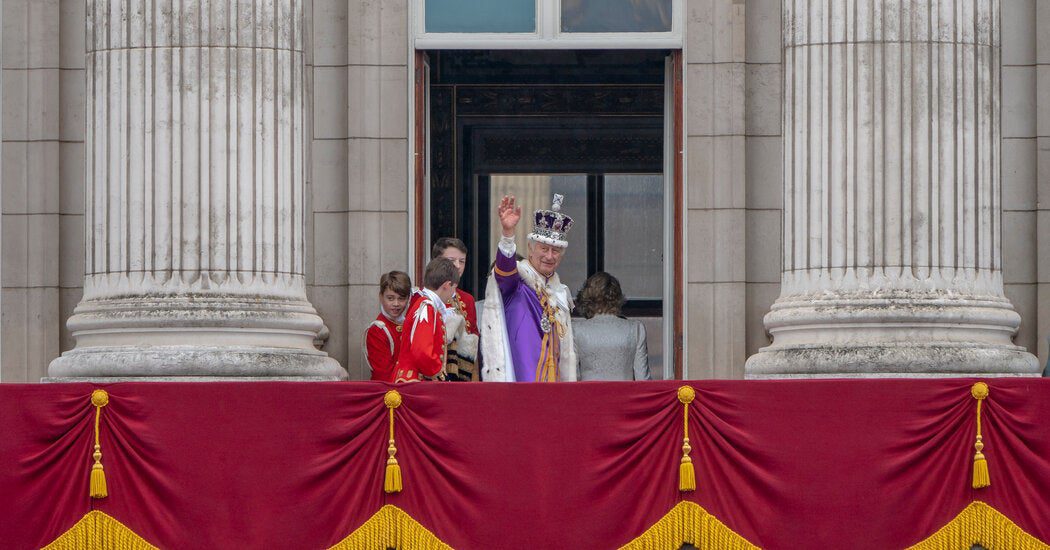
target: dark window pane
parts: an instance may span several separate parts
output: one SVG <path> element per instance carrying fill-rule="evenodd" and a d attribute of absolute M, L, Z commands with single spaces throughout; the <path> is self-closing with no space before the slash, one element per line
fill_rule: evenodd
<path fill-rule="evenodd" d="M 536 30 L 536 15 L 535 0 L 426 0 L 425 9 L 425 31 L 429 33 L 479 33 L 483 32 L 506 33 L 530 33 Z"/>
<path fill-rule="evenodd" d="M 567 285 L 574 296 L 587 277 L 588 238 L 587 199 L 587 175 L 491 174 L 490 179 L 490 195 L 493 206 L 505 195 L 514 195 L 522 209 L 522 218 L 517 228 L 516 241 L 519 253 L 526 257 L 527 234 L 532 231 L 534 223 L 534 211 L 538 209 L 550 209 L 553 193 L 565 196 L 561 211 L 573 218 L 574 224 L 567 236 L 569 244 L 558 270 L 561 282 Z M 489 249 L 495 251 L 502 232 L 498 216 L 492 215 Z"/>
<path fill-rule="evenodd" d="M 671 0 L 561 0 L 561 31 L 566 32 L 667 32 L 671 30 L 672 15 Z"/>
<path fill-rule="evenodd" d="M 664 215 L 663 176 L 658 174 L 609 174 L 605 176 L 604 195 L 604 269 L 619 279 L 623 292 L 628 299 L 661 300 L 663 296 L 663 262 L 664 242 L 663 235 Z"/>

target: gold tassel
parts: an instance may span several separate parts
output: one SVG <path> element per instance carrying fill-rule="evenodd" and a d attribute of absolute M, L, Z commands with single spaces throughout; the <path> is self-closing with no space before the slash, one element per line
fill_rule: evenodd
<path fill-rule="evenodd" d="M 990 480 L 987 462 L 983 452 L 984 445 L 982 440 L 981 429 L 981 409 L 983 400 L 987 398 L 989 394 L 989 387 L 983 382 L 976 382 L 971 389 L 971 394 L 977 401 L 977 406 L 976 423 L 977 427 L 974 458 L 972 488 L 978 489 L 990 486 Z"/>
<path fill-rule="evenodd" d="M 403 486 L 401 469 L 395 456 L 397 451 L 395 444 L 394 433 L 394 410 L 402 404 L 402 396 L 395 390 L 389 390 L 384 397 L 384 404 L 388 408 L 389 418 L 389 433 L 388 456 L 385 473 L 384 490 L 387 493 L 396 493 L 401 491 Z"/>
<path fill-rule="evenodd" d="M 679 490 L 683 492 L 688 491 L 694 491 L 696 488 L 696 477 L 693 463 L 689 455 L 691 450 L 689 442 L 688 420 L 689 404 L 695 399 L 695 390 L 690 386 L 683 386 L 678 389 L 678 400 L 683 404 L 684 415 L 683 430 L 683 444 L 682 448 L 683 454 L 680 465 L 679 474 Z"/>
<path fill-rule="evenodd" d="M 97 389 L 91 393 L 91 403 L 96 409 L 94 428 L 94 450 L 92 456 L 94 460 L 90 475 L 90 481 L 89 494 L 91 498 L 101 499 L 108 496 L 108 492 L 104 469 L 101 460 L 102 455 L 100 444 L 99 433 L 100 419 L 102 408 L 108 404 L 109 398 L 108 394 L 105 390 Z"/>

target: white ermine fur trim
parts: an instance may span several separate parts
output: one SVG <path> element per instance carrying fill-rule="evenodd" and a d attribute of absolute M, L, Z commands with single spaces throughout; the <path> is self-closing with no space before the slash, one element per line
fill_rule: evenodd
<path fill-rule="evenodd" d="M 509 339 L 506 328 L 505 315 L 501 293 L 496 282 L 494 275 L 490 274 L 487 283 L 485 298 L 480 318 L 481 346 L 484 357 L 482 363 L 482 380 L 486 382 L 512 382 L 516 381 L 508 343 Z"/>
<path fill-rule="evenodd" d="M 526 238 L 531 241 L 550 245 L 555 247 L 564 248 L 568 248 L 568 242 L 564 240 L 559 240 L 533 233 L 529 233 Z"/>
<path fill-rule="evenodd" d="M 457 338 L 457 342 L 456 355 L 472 362 L 476 360 L 479 338 L 477 335 L 471 334 L 461 330 L 461 334 Z"/>
<path fill-rule="evenodd" d="M 465 324 L 463 316 L 452 310 L 448 310 L 444 317 L 445 331 L 445 341 L 446 345 L 451 343 L 461 331 Z"/>

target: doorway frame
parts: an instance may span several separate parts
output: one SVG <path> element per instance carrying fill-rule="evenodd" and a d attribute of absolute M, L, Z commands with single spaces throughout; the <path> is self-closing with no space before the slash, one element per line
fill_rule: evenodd
<path fill-rule="evenodd" d="M 673 379 L 681 380 L 685 377 L 684 360 L 685 352 L 684 331 L 685 327 L 684 230 L 685 201 L 684 182 L 684 57 L 682 49 L 673 49 L 670 55 L 668 80 L 671 84 L 671 128 L 665 128 L 671 139 L 665 145 L 665 151 L 670 153 L 670 192 L 664 194 L 669 207 L 671 231 L 665 234 L 666 244 L 671 250 L 671 262 L 665 262 L 665 274 L 670 270 L 671 285 L 664 285 L 664 303 L 671 309 L 670 346 L 664 353 L 670 353 Z M 410 112 L 409 121 L 411 138 L 408 149 L 411 186 L 409 212 L 411 242 L 409 244 L 411 271 L 416 280 L 420 280 L 428 257 L 429 228 L 427 220 L 429 209 L 429 150 L 428 59 L 425 50 L 412 48 L 412 64 L 407 68 L 411 76 L 409 95 Z"/>

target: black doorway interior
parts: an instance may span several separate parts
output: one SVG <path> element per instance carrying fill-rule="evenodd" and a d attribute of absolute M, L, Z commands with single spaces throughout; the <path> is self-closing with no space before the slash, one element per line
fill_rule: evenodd
<path fill-rule="evenodd" d="M 491 196 L 500 183 L 515 175 L 545 176 L 551 189 L 563 187 L 572 193 L 574 216 L 587 221 L 570 235 L 570 255 L 578 266 L 566 266 L 578 280 L 596 271 L 616 266 L 622 252 L 605 238 L 632 229 L 628 224 L 658 226 L 663 219 L 651 220 L 654 210 L 662 219 L 664 147 L 664 70 L 667 51 L 598 51 L 428 51 L 430 70 L 429 104 L 430 112 L 430 236 L 453 235 L 463 239 L 472 253 L 461 285 L 481 299 L 492 254 L 491 216 L 499 196 Z M 624 309 L 627 315 L 656 316 L 662 315 L 662 292 L 638 284 Z M 662 264 L 662 233 L 654 237 L 645 262 Z M 645 185 L 659 190 L 656 194 L 638 191 Z M 632 219 L 632 209 L 638 210 L 639 220 Z M 521 224 L 531 224 L 528 214 Z"/>

